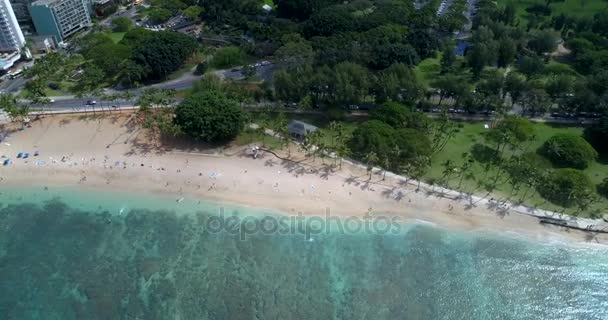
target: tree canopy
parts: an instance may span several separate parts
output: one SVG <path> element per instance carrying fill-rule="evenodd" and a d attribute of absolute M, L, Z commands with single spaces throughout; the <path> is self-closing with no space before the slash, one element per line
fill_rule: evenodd
<path fill-rule="evenodd" d="M 537 189 L 541 196 L 555 204 L 568 208 L 576 206 L 581 208 L 585 208 L 593 198 L 593 185 L 587 176 L 579 170 L 566 168 L 552 171 L 538 186 Z"/>
<path fill-rule="evenodd" d="M 174 122 L 184 133 L 198 140 L 211 143 L 225 142 L 233 138 L 243 129 L 245 118 L 242 110 L 234 100 L 227 98 L 221 91 L 212 90 L 202 92 L 198 92 L 188 97 L 176 107 Z"/>
<path fill-rule="evenodd" d="M 562 167 L 566 167 L 580 169 L 584 169 L 588 166 L 589 162 L 593 161 L 598 155 L 591 145 L 581 136 L 572 134 L 559 134 L 551 137 L 543 144 L 538 152 L 551 161 L 555 166 Z"/>

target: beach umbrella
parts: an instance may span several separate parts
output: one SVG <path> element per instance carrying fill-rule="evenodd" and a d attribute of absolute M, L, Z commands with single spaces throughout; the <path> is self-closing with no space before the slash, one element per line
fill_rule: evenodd
<path fill-rule="evenodd" d="M 31 155 L 29 153 L 25 153 L 23 156 L 23 158 L 27 158 Z"/>
<path fill-rule="evenodd" d="M 10 159 L 6 159 L 3 161 L 3 165 L 8 165 L 10 163 Z"/>
<path fill-rule="evenodd" d="M 34 153 L 34 156 L 38 156 L 40 153 L 37 149 Z"/>
<path fill-rule="evenodd" d="M 22 151 L 21 153 L 20 151 L 17 155 L 17 158 L 21 158 L 23 155 Z"/>

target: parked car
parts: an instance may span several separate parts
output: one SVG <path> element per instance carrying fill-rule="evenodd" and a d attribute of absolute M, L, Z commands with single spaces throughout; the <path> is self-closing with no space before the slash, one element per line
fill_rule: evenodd
<path fill-rule="evenodd" d="M 86 104 L 87 105 L 96 105 L 96 101 L 94 100 L 88 100 Z"/>

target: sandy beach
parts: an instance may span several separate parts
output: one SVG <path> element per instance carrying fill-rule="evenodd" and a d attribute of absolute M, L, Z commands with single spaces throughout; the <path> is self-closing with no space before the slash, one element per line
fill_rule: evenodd
<path fill-rule="evenodd" d="M 287 214 L 324 215 L 328 212 L 337 216 L 394 215 L 407 220 L 424 220 L 440 227 L 473 230 L 512 232 L 541 241 L 562 241 L 608 244 L 608 235 L 596 234 L 540 224 L 537 218 L 514 212 L 496 202 L 448 199 L 426 189 L 417 190 L 415 182 L 388 177 L 384 181 L 381 172 L 376 172 L 371 179 L 365 169 L 345 164 L 339 169 L 332 159 L 314 160 L 297 151 L 297 146 L 291 146 L 290 160 L 284 160 L 266 152 L 254 160 L 250 146 L 230 146 L 218 149 L 177 141 L 160 141 L 151 133 L 135 124 L 135 118 L 126 113 L 107 116 L 48 116 L 34 122 L 26 130 L 10 132 L 0 144 L 0 154 L 10 158 L 11 163 L 1 168 L 0 184 L 4 186 L 22 186 L 94 188 L 175 195 L 176 200 L 186 196 L 282 211 Z M 29 159 L 16 159 L 17 152 L 30 152 Z M 287 158 L 287 151 L 278 155 Z M 38 156 L 33 156 L 35 151 L 41 152 Z"/>

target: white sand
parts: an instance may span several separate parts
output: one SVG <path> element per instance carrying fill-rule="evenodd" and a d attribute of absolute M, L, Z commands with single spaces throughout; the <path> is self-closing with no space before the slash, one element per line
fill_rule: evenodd
<path fill-rule="evenodd" d="M 174 194 L 177 200 L 185 195 L 258 207 L 276 209 L 289 214 L 325 215 L 327 209 L 332 215 L 347 216 L 362 216 L 371 210 L 372 215 L 396 215 L 405 220 L 424 220 L 439 226 L 464 230 L 491 230 L 515 232 L 538 240 L 566 240 L 578 242 L 608 243 L 608 235 L 595 235 L 575 230 L 563 231 L 560 227 L 540 225 L 538 219 L 522 214 L 494 209 L 485 200 L 472 205 L 467 201 L 453 201 L 424 191 L 416 192 L 416 187 L 391 178 L 382 181 L 382 175 L 375 173 L 370 182 L 367 171 L 345 164 L 342 169 L 330 168 L 331 160 L 314 162 L 292 148 L 292 161 L 283 161 L 268 153 L 254 160 L 247 146 L 234 146 L 221 151 L 201 149 L 195 145 L 176 142 L 161 144 L 154 139 L 152 134 L 138 127 L 129 115 L 123 114 L 99 119 L 86 119 L 76 116 L 53 116 L 33 123 L 31 128 L 13 133 L 0 144 L 0 154 L 8 156 L 14 162 L 0 169 L 1 185 L 30 185 L 88 188 L 106 188 L 139 192 Z M 16 158 L 16 154 L 21 151 L 32 153 L 39 149 L 42 155 L 25 160 Z"/>

